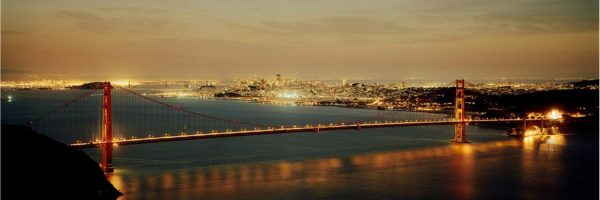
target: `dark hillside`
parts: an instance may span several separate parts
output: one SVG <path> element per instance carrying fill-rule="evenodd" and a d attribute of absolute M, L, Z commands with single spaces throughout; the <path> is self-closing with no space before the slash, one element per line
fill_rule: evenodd
<path fill-rule="evenodd" d="M 121 194 L 106 179 L 98 164 L 81 151 L 74 149 L 35 132 L 25 126 L 1 125 L 1 143 L 2 153 L 1 157 L 2 167 L 2 198 L 11 199 L 115 199 Z"/>

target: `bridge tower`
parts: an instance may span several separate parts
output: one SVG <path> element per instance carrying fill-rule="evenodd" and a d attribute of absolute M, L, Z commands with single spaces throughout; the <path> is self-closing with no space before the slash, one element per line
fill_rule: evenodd
<path fill-rule="evenodd" d="M 456 80 L 455 85 L 456 89 L 455 94 L 455 121 L 460 122 L 455 124 L 455 134 L 454 138 L 451 142 L 463 143 L 468 142 L 466 139 L 465 131 L 466 127 L 465 118 L 465 83 L 464 79 L 460 79 L 462 80 Z"/>
<path fill-rule="evenodd" d="M 105 82 L 104 85 L 103 106 L 103 110 L 102 112 L 103 116 L 102 127 L 102 143 L 101 147 L 102 155 L 102 161 L 101 165 L 102 169 L 105 173 L 113 173 L 114 171 L 112 160 L 112 152 L 113 148 L 112 137 L 112 115 L 111 92 L 111 86 L 110 82 Z"/>

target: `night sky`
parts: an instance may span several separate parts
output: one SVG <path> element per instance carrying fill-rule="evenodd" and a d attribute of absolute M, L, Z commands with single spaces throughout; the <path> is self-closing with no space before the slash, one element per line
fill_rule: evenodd
<path fill-rule="evenodd" d="M 270 77 L 279 72 L 286 77 L 313 79 L 336 78 L 372 78 L 391 79 L 414 78 L 443 79 L 466 78 L 598 78 L 598 0 L 515 0 L 493 1 L 469 0 L 352 0 L 344 1 L 322 0 L 258 0 L 157 1 L 143 0 L 103 1 L 59 0 L 3 0 L 2 5 L 2 69 L 63 74 L 74 77 L 83 76 L 109 79 L 126 78 L 149 79 L 162 77 L 232 79 L 256 76 Z"/>

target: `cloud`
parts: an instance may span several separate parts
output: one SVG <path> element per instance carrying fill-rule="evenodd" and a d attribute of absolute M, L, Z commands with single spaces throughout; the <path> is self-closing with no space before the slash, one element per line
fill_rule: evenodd
<path fill-rule="evenodd" d="M 546 33 L 556 33 L 579 32 L 597 31 L 598 27 L 598 20 L 586 20 L 581 17 L 574 14 L 570 14 L 552 15 L 549 13 L 521 12 L 515 11 L 506 11 L 504 12 L 495 12 L 479 15 L 474 17 L 475 20 L 483 22 L 489 26 L 497 28 L 492 31 L 499 31 L 499 33 L 507 33 L 511 32 L 522 33 L 533 33 L 537 34 Z"/>
<path fill-rule="evenodd" d="M 59 11 L 56 15 L 57 18 L 60 19 L 73 21 L 77 27 L 83 30 L 94 32 L 103 32 L 108 31 L 113 29 L 112 24 L 113 26 L 114 22 L 110 22 L 110 20 L 105 19 L 94 14 L 84 12 L 76 11 Z"/>
<path fill-rule="evenodd" d="M 274 30 L 263 26 L 245 23 L 236 22 L 222 18 L 210 16 L 203 16 L 202 18 L 205 20 L 211 21 L 220 24 L 233 28 L 237 30 L 241 30 L 246 31 L 252 33 L 259 33 L 272 35 L 277 36 L 292 36 L 293 34 L 287 31 L 278 30 Z"/>
<path fill-rule="evenodd" d="M 166 29 L 175 24 L 172 20 L 159 18 L 145 17 L 106 17 L 89 12 L 73 11 L 63 11 L 56 13 L 56 18 L 73 22 L 75 26 L 83 30 L 98 33 L 103 33 L 111 31 L 140 32 L 145 32 L 163 29 Z"/>
<path fill-rule="evenodd" d="M 280 21 L 273 21 L 265 22 L 262 24 L 275 29 L 287 31 L 292 33 L 309 34 L 323 34 L 339 36 L 361 36 L 376 35 L 395 34 L 411 32 L 411 29 L 399 26 L 395 23 L 391 21 L 373 19 L 368 17 L 348 16 L 338 16 L 334 17 L 327 17 L 305 21 L 290 21 L 286 22 Z"/>
<path fill-rule="evenodd" d="M 2 29 L 1 32 L 2 35 L 20 35 L 27 34 L 30 32 L 18 30 Z"/>
<path fill-rule="evenodd" d="M 138 13 L 155 13 L 162 12 L 165 10 L 161 9 L 153 8 L 133 7 L 100 7 L 96 9 L 100 11 L 113 12 L 119 12 Z"/>
<path fill-rule="evenodd" d="M 65 19 L 87 20 L 102 20 L 102 18 L 96 15 L 89 13 L 77 11 L 59 11 L 57 15 L 56 15 L 58 18 Z"/>

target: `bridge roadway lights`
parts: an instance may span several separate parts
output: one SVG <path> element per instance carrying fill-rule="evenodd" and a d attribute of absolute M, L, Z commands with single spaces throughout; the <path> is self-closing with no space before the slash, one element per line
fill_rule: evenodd
<path fill-rule="evenodd" d="M 103 115 L 102 138 L 104 145 L 102 145 L 102 164 L 101 164 L 103 171 L 107 174 L 113 173 L 114 171 L 112 159 L 113 142 L 112 137 L 112 115 L 111 92 L 111 87 L 110 82 L 105 82 L 104 87 Z M 465 129 L 467 124 L 465 120 L 465 80 L 456 80 L 455 105 L 454 122 L 459 122 L 455 124 L 455 138 L 450 142 L 461 143 L 470 143 L 466 139 Z M 378 126 L 378 120 L 374 124 L 365 122 L 366 128 L 383 127 L 388 127 L 386 126 Z M 334 124 L 330 124 L 330 127 L 325 127 L 325 130 L 332 130 L 345 129 L 338 126 L 334 127 Z M 419 120 L 409 121 L 407 119 L 407 123 L 415 125 L 419 125 Z M 312 130 L 316 133 L 320 131 L 320 124 Z M 280 132 L 285 133 L 290 131 L 286 129 L 282 125 Z M 275 127 L 267 127 L 272 132 L 277 131 Z M 356 129 L 361 130 L 361 124 L 356 124 Z M 524 124 L 527 122 L 524 119 Z M 372 124 L 375 126 L 368 126 Z M 431 120 L 425 120 L 426 122 Z M 390 123 L 387 120 L 386 123 Z"/>

